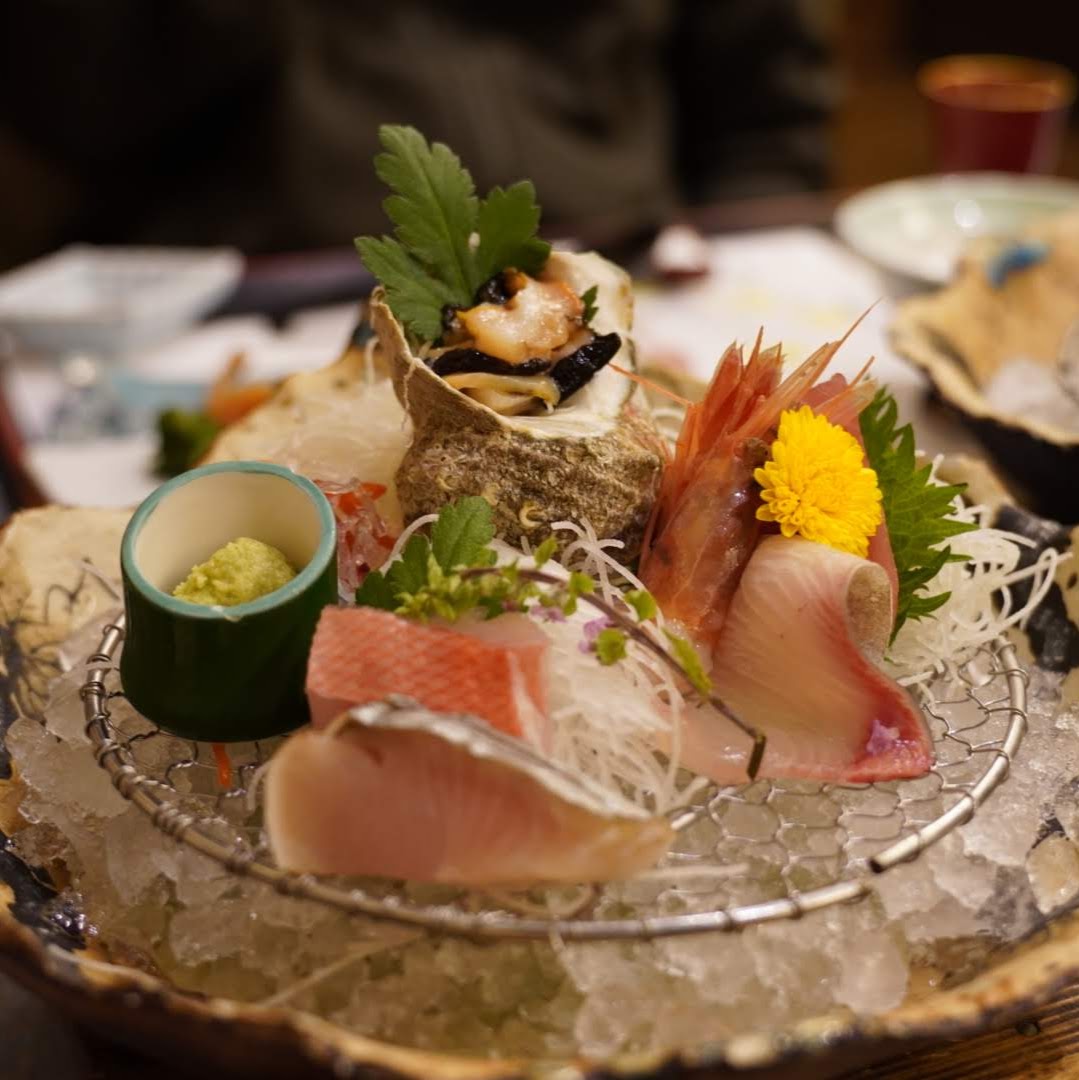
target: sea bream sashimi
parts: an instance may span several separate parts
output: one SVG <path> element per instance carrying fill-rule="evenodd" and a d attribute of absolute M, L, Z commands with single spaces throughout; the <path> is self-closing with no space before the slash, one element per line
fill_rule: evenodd
<path fill-rule="evenodd" d="M 805 539 L 770 536 L 762 540 L 746 565 L 713 653 L 712 688 L 734 712 L 768 736 L 760 776 L 865 782 L 924 775 L 932 763 L 932 741 L 924 719 L 909 694 L 878 669 L 892 627 L 891 587 L 886 573 L 878 564 Z M 746 740 L 717 713 L 701 707 L 685 715 L 680 762 L 722 783 L 743 783 L 746 775 Z"/>
<path fill-rule="evenodd" d="M 322 728 L 348 708 L 404 692 L 434 711 L 470 713 L 513 736 L 528 734 L 541 744 L 544 740 L 543 721 L 547 714 L 546 635 L 525 615 L 510 613 L 488 621 L 464 620 L 451 627 L 420 623 L 371 607 L 325 608 L 318 624 L 309 656 L 306 687 L 313 726 Z"/>
<path fill-rule="evenodd" d="M 407 698 L 395 697 L 347 712 L 325 730 L 307 729 L 291 737 L 273 756 L 266 782 L 266 822 L 272 852 L 279 866 L 298 872 L 369 875 L 465 885 L 598 881 L 627 878 L 654 865 L 669 847 L 674 834 L 670 824 L 583 777 L 567 772 L 518 739 L 513 739 L 470 716 L 431 712 Z"/>

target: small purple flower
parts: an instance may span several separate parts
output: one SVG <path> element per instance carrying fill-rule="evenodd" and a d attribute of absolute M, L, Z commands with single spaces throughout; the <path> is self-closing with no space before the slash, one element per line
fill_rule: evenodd
<path fill-rule="evenodd" d="M 548 606 L 538 605 L 531 610 L 542 620 L 549 623 L 563 623 L 567 621 L 565 615 L 559 607 L 555 606 Z"/>
<path fill-rule="evenodd" d="M 615 625 L 608 617 L 604 616 L 589 621 L 583 625 L 583 640 L 578 643 L 578 649 L 584 654 L 589 654 L 595 651 L 595 642 L 600 632 Z"/>

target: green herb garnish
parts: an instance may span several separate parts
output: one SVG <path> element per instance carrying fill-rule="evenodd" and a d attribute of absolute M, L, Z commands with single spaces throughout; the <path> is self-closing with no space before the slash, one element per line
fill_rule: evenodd
<path fill-rule="evenodd" d="M 583 304 L 582 322 L 587 326 L 590 326 L 597 312 L 597 307 L 596 303 L 598 288 L 596 285 L 591 285 L 580 297 Z"/>
<path fill-rule="evenodd" d="M 754 742 L 747 769 L 750 780 L 757 776 L 766 737 L 737 717 L 712 691 L 711 683 L 693 646 L 686 639 L 664 630 L 671 649 L 663 648 L 656 625 L 647 628 L 639 624 L 653 620 L 658 612 L 655 600 L 646 590 L 631 590 L 622 595 L 623 604 L 610 604 L 596 595 L 596 581 L 589 575 L 573 570 L 566 580 L 538 569 L 556 553 L 557 542 L 550 537 L 537 547 L 533 560 L 535 569 L 512 564 L 495 567 L 496 554 L 490 545 L 495 532 L 491 507 L 480 497 L 465 497 L 443 508 L 432 528 L 430 540 L 417 533 L 410 538 L 400 558 L 384 572 L 371 571 L 355 594 L 358 605 L 378 608 L 421 621 L 435 617 L 451 622 L 476 611 L 490 619 L 512 610 L 561 619 L 574 613 L 582 599 L 602 615 L 606 623 L 595 635 L 590 648 L 599 663 L 612 666 L 627 657 L 630 640 L 659 657 Z"/>
<path fill-rule="evenodd" d="M 204 412 L 172 408 L 161 411 L 157 419 L 159 446 L 154 471 L 161 476 L 170 477 L 178 475 L 194 467 L 208 451 L 221 427 L 214 419 Z"/>
<path fill-rule="evenodd" d="M 909 424 L 898 427 L 898 407 L 887 388 L 881 388 L 859 418 L 867 459 L 876 473 L 883 497 L 883 510 L 898 574 L 899 588 L 893 639 L 907 619 L 920 619 L 932 613 L 947 601 L 951 593 L 920 595 L 947 562 L 965 561 L 966 557 L 937 546 L 947 539 L 975 528 L 973 524 L 958 521 L 951 517 L 953 500 L 965 490 L 965 485 L 941 485 L 931 480 L 931 465 L 917 466 L 913 427 Z"/>
<path fill-rule="evenodd" d="M 384 151 L 375 158 L 376 173 L 393 192 L 382 205 L 395 227 L 393 237 L 361 237 L 355 243 L 367 267 L 384 286 L 388 303 L 397 318 L 420 340 L 431 342 L 441 337 L 443 308 L 465 309 L 472 306 L 477 289 L 496 273 L 511 266 L 525 273 L 536 274 L 547 261 L 551 246 L 536 236 L 540 215 L 531 181 L 521 181 L 506 188 L 494 187 L 482 201 L 477 198 L 473 178 L 454 153 L 442 143 L 429 144 L 421 133 L 409 126 L 383 125 L 378 132 Z"/>

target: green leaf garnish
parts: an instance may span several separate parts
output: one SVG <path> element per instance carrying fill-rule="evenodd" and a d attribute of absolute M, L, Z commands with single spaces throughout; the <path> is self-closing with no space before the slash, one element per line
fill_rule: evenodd
<path fill-rule="evenodd" d="M 655 599 L 647 590 L 635 590 L 626 591 L 623 598 L 633 609 L 639 621 L 644 621 L 655 617 L 658 609 Z"/>
<path fill-rule="evenodd" d="M 449 147 L 439 142 L 429 144 L 420 132 L 409 126 L 381 125 L 378 135 L 385 151 L 375 157 L 375 172 L 393 193 L 383 203 L 383 208 L 395 226 L 395 235 L 401 244 L 464 304 L 468 304 L 484 278 L 479 277 L 469 241 L 478 224 L 479 206 L 472 177 Z"/>
<path fill-rule="evenodd" d="M 533 561 L 536 568 L 539 569 L 554 556 L 557 550 L 557 542 L 554 536 L 549 536 L 538 546 L 533 554 Z"/>
<path fill-rule="evenodd" d="M 421 341 L 433 342 L 441 338 L 443 308 L 465 309 L 472 306 L 477 289 L 496 273 L 510 267 L 535 275 L 547 261 L 551 246 L 536 236 L 540 213 L 531 181 L 521 181 L 506 188 L 494 187 L 482 202 L 476 196 L 473 178 L 454 153 L 442 143 L 430 143 L 413 127 L 383 124 L 378 133 L 384 151 L 375 158 L 376 173 L 392 191 L 382 205 L 395 227 L 393 237 L 360 237 L 355 244 L 366 266 L 382 282 L 389 306 L 401 323 Z"/>
<path fill-rule="evenodd" d="M 586 326 L 590 325 L 598 310 L 596 303 L 598 289 L 597 285 L 593 285 L 581 294 L 580 298 L 584 306 L 582 317 L 583 322 Z"/>
<path fill-rule="evenodd" d="M 595 640 L 595 655 L 601 664 L 609 666 L 625 658 L 627 654 L 627 638 L 625 632 L 617 628 L 608 627 L 599 631 Z"/>
<path fill-rule="evenodd" d="M 366 576 L 356 592 L 355 599 L 358 606 L 365 606 L 393 612 L 398 606 L 396 589 L 379 570 L 372 570 Z"/>
<path fill-rule="evenodd" d="M 697 651 L 688 640 L 667 630 L 663 630 L 665 635 L 670 643 L 675 657 L 683 669 L 690 682 L 702 697 L 706 697 L 712 692 L 712 681 L 705 671 Z"/>
<path fill-rule="evenodd" d="M 516 183 L 505 189 L 497 186 L 491 189 L 479 210 L 478 221 L 479 243 L 475 253 L 476 268 L 481 284 L 505 268 L 512 267 L 527 274 L 536 274 L 543 268 L 550 253 L 550 244 L 536 237 L 541 211 L 535 200 L 535 190 L 531 181 L 524 180 Z"/>
<path fill-rule="evenodd" d="M 899 588 L 893 639 L 907 619 L 919 619 L 930 614 L 946 602 L 950 594 L 919 595 L 948 561 L 965 561 L 965 557 L 937 546 L 949 538 L 974 529 L 974 524 L 957 521 L 951 517 L 953 500 L 965 490 L 965 485 L 941 485 L 931 481 L 931 465 L 917 466 L 914 433 L 911 424 L 898 427 L 898 407 L 887 388 L 881 388 L 859 418 L 867 459 L 876 473 L 883 497 L 883 510 L 898 574 Z"/>
<path fill-rule="evenodd" d="M 444 508 L 439 515 L 431 530 L 431 550 L 438 564 L 444 571 L 449 572 L 459 567 L 490 565 L 495 555 L 489 546 L 494 536 L 494 523 L 490 506 L 481 496 L 464 497 Z"/>
<path fill-rule="evenodd" d="M 367 268 L 384 286 L 388 303 L 395 316 L 419 338 L 426 341 L 435 341 L 443 331 L 442 310 L 445 305 L 453 305 L 458 301 L 450 288 L 435 278 L 396 240 L 386 237 L 379 238 L 368 237 L 356 239 L 356 246 Z"/>

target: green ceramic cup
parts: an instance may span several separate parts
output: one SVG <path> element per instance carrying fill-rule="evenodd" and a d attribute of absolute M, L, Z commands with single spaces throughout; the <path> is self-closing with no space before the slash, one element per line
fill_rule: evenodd
<path fill-rule="evenodd" d="M 120 667 L 125 694 L 137 710 L 164 729 L 187 738 L 221 742 L 259 739 L 298 728 L 309 720 L 304 688 L 308 651 L 322 609 L 337 602 L 336 534 L 334 516 L 327 499 L 312 482 L 282 467 L 262 462 L 228 462 L 195 469 L 163 484 L 139 506 L 126 530 L 120 551 L 126 613 L 126 632 Z M 254 601 L 229 607 L 208 607 L 172 597 L 171 592 L 192 568 L 228 542 L 242 536 L 258 539 L 281 550 L 299 574 L 285 586 Z"/>

